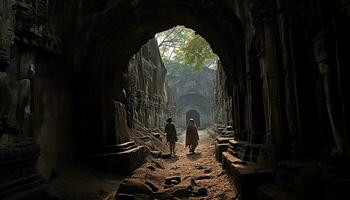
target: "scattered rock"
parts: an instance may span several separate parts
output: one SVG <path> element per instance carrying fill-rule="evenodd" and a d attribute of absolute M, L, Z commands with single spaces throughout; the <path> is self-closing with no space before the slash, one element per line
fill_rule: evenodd
<path fill-rule="evenodd" d="M 179 184 L 180 183 L 176 180 L 172 180 L 171 179 L 170 184 L 175 185 Z"/>
<path fill-rule="evenodd" d="M 159 139 L 160 139 L 160 133 L 153 133 L 155 132 L 152 133 L 153 135 L 154 136 Z"/>
<path fill-rule="evenodd" d="M 186 198 L 190 197 L 192 192 L 191 191 L 187 186 L 178 185 L 173 187 L 172 187 L 158 192 L 151 195 L 151 199 L 173 199 L 174 197 L 181 198 Z"/>
<path fill-rule="evenodd" d="M 196 183 L 194 178 L 191 176 L 187 176 L 183 179 L 182 183 L 183 181 L 183 184 L 188 184 L 194 187 L 195 186 L 197 186 L 197 183 Z"/>
<path fill-rule="evenodd" d="M 197 183 L 196 183 L 194 178 L 192 176 L 191 181 L 191 185 L 193 186 L 197 186 Z"/>
<path fill-rule="evenodd" d="M 175 166 L 170 169 L 176 170 L 180 168 L 177 166 Z"/>
<path fill-rule="evenodd" d="M 199 176 L 195 178 L 195 180 L 199 180 L 210 179 L 213 177 L 209 175 L 201 175 L 203 176 Z"/>
<path fill-rule="evenodd" d="M 145 168 L 149 169 L 153 171 L 155 171 L 156 168 L 155 164 L 151 163 L 147 163 L 145 166 Z"/>
<path fill-rule="evenodd" d="M 208 173 L 207 174 L 212 172 L 212 170 L 210 169 L 206 169 L 205 168 L 204 173 Z"/>
<path fill-rule="evenodd" d="M 205 169 L 205 167 L 201 165 L 197 165 L 196 168 L 200 170 Z"/>
<path fill-rule="evenodd" d="M 161 157 L 164 159 L 169 159 L 173 156 L 169 153 L 163 153 Z"/>
<path fill-rule="evenodd" d="M 152 189 L 149 186 L 142 182 L 138 180 L 134 179 L 125 179 L 120 185 L 118 189 L 117 194 L 122 193 L 129 194 L 133 194 L 137 193 L 142 194 L 149 194 L 153 193 Z"/>
<path fill-rule="evenodd" d="M 160 151 L 150 151 L 150 153 L 153 157 L 157 158 L 161 158 L 162 156 L 162 152 Z"/>
<path fill-rule="evenodd" d="M 192 191 L 194 191 L 194 187 L 192 185 L 188 185 L 187 187 L 188 191 L 194 192 Z"/>
<path fill-rule="evenodd" d="M 152 181 L 148 180 L 146 180 L 145 183 L 147 185 L 151 188 L 153 192 L 155 192 L 159 191 L 159 189 Z"/>
<path fill-rule="evenodd" d="M 147 135 L 140 138 L 140 139 L 144 141 L 145 142 L 153 139 L 149 136 Z"/>
<path fill-rule="evenodd" d="M 208 194 L 208 190 L 206 188 L 202 187 L 203 188 L 199 188 L 198 191 L 198 195 L 201 196 L 207 196 Z"/>
<path fill-rule="evenodd" d="M 167 189 L 175 186 L 176 185 L 164 185 L 164 189 Z"/>
<path fill-rule="evenodd" d="M 173 199 L 171 194 L 163 191 L 161 192 L 153 193 L 150 198 L 151 199 Z"/>
<path fill-rule="evenodd" d="M 194 191 L 191 193 L 191 197 L 195 197 L 199 197 L 198 191 Z M 196 199 L 197 199 L 198 198 L 196 198 Z M 201 200 L 202 200 L 202 199 L 201 198 Z"/>
<path fill-rule="evenodd" d="M 135 200 L 135 196 L 131 194 L 128 194 L 120 193 L 115 196 L 115 200 Z"/>
<path fill-rule="evenodd" d="M 181 177 L 179 176 L 171 176 L 173 177 L 169 177 L 165 178 L 165 183 L 166 185 L 175 184 L 173 183 L 179 184 L 181 181 Z"/>
<path fill-rule="evenodd" d="M 224 175 L 225 173 L 225 171 L 222 171 L 217 175 L 218 177 Z"/>
<path fill-rule="evenodd" d="M 236 198 L 236 196 L 234 192 L 232 191 L 225 191 L 220 194 L 222 195 L 220 195 L 222 200 L 235 200 Z"/>
<path fill-rule="evenodd" d="M 171 194 L 175 197 L 181 198 L 185 197 L 189 197 L 190 196 L 192 191 L 194 190 L 192 189 L 191 189 L 185 186 L 175 186 L 174 189 L 175 189 L 173 193 Z"/>
<path fill-rule="evenodd" d="M 155 149 L 155 147 L 152 141 L 150 140 L 151 141 L 146 141 L 144 142 L 145 146 L 149 147 L 151 149 Z"/>
<path fill-rule="evenodd" d="M 163 169 L 165 169 L 164 164 L 155 160 L 156 159 L 150 159 L 152 158 L 148 159 L 157 166 L 156 167 Z"/>

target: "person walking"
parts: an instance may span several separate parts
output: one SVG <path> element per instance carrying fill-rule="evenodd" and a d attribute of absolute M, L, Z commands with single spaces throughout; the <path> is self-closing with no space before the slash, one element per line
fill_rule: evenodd
<path fill-rule="evenodd" d="M 175 149 L 176 144 L 177 140 L 178 140 L 176 131 L 175 126 L 172 122 L 172 118 L 168 118 L 167 121 L 167 125 L 166 123 L 165 129 L 167 141 L 168 144 L 169 142 L 170 149 L 170 153 L 172 156 L 176 154 Z"/>
<path fill-rule="evenodd" d="M 186 141 L 185 146 L 189 148 L 189 153 L 191 154 L 195 153 L 195 150 L 198 145 L 199 137 L 196 125 L 194 119 L 191 118 L 188 123 L 186 131 Z"/>

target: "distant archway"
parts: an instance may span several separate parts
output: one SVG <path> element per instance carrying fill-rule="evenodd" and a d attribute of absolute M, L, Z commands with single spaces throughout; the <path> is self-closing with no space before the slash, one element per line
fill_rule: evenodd
<path fill-rule="evenodd" d="M 198 127 L 202 126 L 201 125 L 200 120 L 200 113 L 196 110 L 189 110 L 186 114 L 186 124 L 188 123 L 189 119 L 192 119 L 190 118 L 194 119 L 197 126 Z"/>

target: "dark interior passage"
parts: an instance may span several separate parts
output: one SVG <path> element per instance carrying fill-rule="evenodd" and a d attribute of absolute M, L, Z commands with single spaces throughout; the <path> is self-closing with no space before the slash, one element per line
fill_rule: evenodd
<path fill-rule="evenodd" d="M 187 124 L 190 118 L 191 120 L 191 118 L 194 119 L 195 123 L 196 123 L 197 127 L 201 127 L 200 115 L 198 111 L 196 110 L 189 110 L 186 114 L 186 120 L 185 124 Z"/>
<path fill-rule="evenodd" d="M 117 174 L 129 174 L 146 162 L 147 152 L 154 153 L 155 147 L 149 138 L 153 139 L 162 147 L 159 137 L 169 113 L 175 113 L 177 108 L 167 103 L 166 86 L 163 79 L 165 71 L 153 35 L 177 25 L 183 25 L 194 30 L 209 42 L 212 49 L 219 57 L 212 107 L 202 106 L 203 90 L 196 90 L 196 94 L 181 95 L 179 101 L 186 111 L 187 98 L 196 98 L 201 109 L 214 114 L 212 121 L 217 125 L 213 129 L 218 137 L 216 151 L 218 160 L 232 180 L 237 181 L 239 199 L 332 199 L 350 198 L 348 193 L 350 160 L 349 97 L 345 94 L 349 91 L 350 13 L 350 0 L 303 1 L 299 0 L 246 0 L 129 0 L 107 1 L 96 0 L 72 1 L 53 0 L 47 1 L 21 1 L 1 0 L 0 7 L 0 184 L 0 199 L 14 199 L 42 192 L 47 185 L 45 178 L 50 180 L 65 170 L 63 166 L 73 161 L 80 162 L 80 166 L 96 167 L 103 172 L 113 172 Z M 131 84 L 136 88 L 132 94 L 127 89 Z M 199 122 L 203 125 L 205 115 L 201 114 Z M 129 62 L 134 62 L 132 70 Z"/>

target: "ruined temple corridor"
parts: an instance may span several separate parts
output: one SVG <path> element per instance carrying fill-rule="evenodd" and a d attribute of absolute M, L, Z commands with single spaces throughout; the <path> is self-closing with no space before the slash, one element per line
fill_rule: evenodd
<path fill-rule="evenodd" d="M 210 198 L 217 193 L 207 184 L 208 194 L 198 186 L 192 191 L 190 179 L 183 180 L 149 177 L 134 181 L 131 176 L 142 176 L 165 170 L 169 176 L 176 172 L 169 167 L 174 163 L 185 175 L 190 166 L 193 173 L 201 173 L 191 159 L 212 164 L 213 181 L 222 181 L 224 189 L 232 181 L 233 198 L 244 200 L 305 200 L 314 199 L 329 200 L 350 199 L 350 100 L 347 94 L 350 90 L 350 0 L 0 0 L 0 200 L 31 200 L 99 199 L 113 193 L 110 199 L 148 199 L 171 192 L 178 195 L 204 194 L 203 198 Z M 202 71 L 184 70 L 179 73 L 171 73 L 172 55 L 163 60 L 165 44 L 162 48 L 156 35 L 168 30 L 196 41 L 207 41 L 214 56 L 205 55 L 216 61 L 209 64 L 203 61 L 191 66 L 197 70 L 204 66 Z M 180 134 L 186 128 L 189 118 L 195 118 L 201 131 L 207 129 L 214 141 L 209 140 L 203 132 L 199 150 L 203 152 L 191 158 L 179 151 L 178 160 L 170 157 L 165 129 L 169 117 Z M 187 65 L 204 51 L 191 50 L 189 54 L 176 53 L 175 57 L 185 55 L 178 66 Z M 176 31 L 177 25 L 194 30 L 191 34 L 183 34 Z M 225 172 L 218 177 L 219 167 Z M 182 188 L 180 182 L 191 187 Z M 76 199 L 74 194 L 85 194 Z M 206 179 L 195 182 L 205 184 Z M 102 183 L 102 188 L 95 186 Z M 222 199 L 217 196 L 211 199 Z"/>

